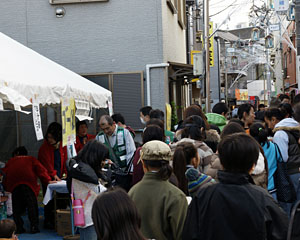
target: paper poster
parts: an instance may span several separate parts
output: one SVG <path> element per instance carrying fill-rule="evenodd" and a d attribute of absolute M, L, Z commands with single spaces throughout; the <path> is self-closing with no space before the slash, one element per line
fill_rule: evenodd
<path fill-rule="evenodd" d="M 76 138 L 76 131 L 75 112 L 75 102 L 73 98 L 64 98 L 62 101 L 61 109 L 62 123 L 63 145 L 64 146 L 71 145 L 75 142 Z"/>
<path fill-rule="evenodd" d="M 0 111 L 3 111 L 4 109 L 3 105 L 3 101 L 0 97 Z"/>
<path fill-rule="evenodd" d="M 39 103 L 34 97 L 32 100 L 32 110 L 33 122 L 37 139 L 38 141 L 43 139 L 43 135 L 42 128 L 41 119 Z"/>
<path fill-rule="evenodd" d="M 172 109 L 170 104 L 166 103 L 166 130 L 171 131 L 171 123 Z"/>
<path fill-rule="evenodd" d="M 110 95 L 108 98 L 108 103 L 109 115 L 112 116 L 113 114 L 113 108 L 112 99 Z"/>

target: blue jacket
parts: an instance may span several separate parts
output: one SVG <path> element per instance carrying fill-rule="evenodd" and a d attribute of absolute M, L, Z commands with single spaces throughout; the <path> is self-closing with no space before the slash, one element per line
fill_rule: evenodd
<path fill-rule="evenodd" d="M 280 153 L 277 152 L 279 151 L 275 148 L 275 144 L 273 142 L 269 142 L 269 144 L 265 143 L 262 147 L 264 151 L 264 153 L 268 163 L 268 189 L 269 191 L 274 189 L 275 187 L 274 182 L 274 178 L 273 176 L 277 168 L 277 162 L 280 157 Z"/>

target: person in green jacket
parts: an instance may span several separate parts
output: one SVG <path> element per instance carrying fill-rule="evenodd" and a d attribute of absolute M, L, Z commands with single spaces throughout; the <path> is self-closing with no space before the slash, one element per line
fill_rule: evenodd
<path fill-rule="evenodd" d="M 172 240 L 182 239 L 182 231 L 186 216 L 188 204 L 184 193 L 178 188 L 170 183 L 168 180 L 172 172 L 172 169 L 168 162 L 172 159 L 170 147 L 161 141 L 154 140 L 144 144 L 141 150 L 141 160 L 145 174 L 142 180 L 138 183 L 129 191 L 129 195 L 135 203 L 142 220 L 141 229 L 144 236 L 149 239 L 157 239 L 161 240 L 174 239 Z"/>
<path fill-rule="evenodd" d="M 221 102 L 220 102 L 213 106 L 212 113 L 207 113 L 206 115 L 208 123 L 211 124 L 215 125 L 219 127 L 219 128 L 221 132 L 226 125 L 227 123 L 226 115 L 227 116 L 229 110 L 227 105 L 225 103 Z"/>

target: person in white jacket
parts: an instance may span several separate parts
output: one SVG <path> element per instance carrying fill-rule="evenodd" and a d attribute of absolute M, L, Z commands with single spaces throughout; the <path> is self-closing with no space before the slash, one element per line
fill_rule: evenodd
<path fill-rule="evenodd" d="M 281 107 L 278 109 L 270 109 L 266 112 L 265 119 L 268 124 L 269 128 L 273 129 L 275 133 L 273 138 L 273 142 L 277 144 L 281 153 L 282 160 L 287 163 L 287 167 L 290 178 L 293 183 L 296 193 L 296 200 L 294 203 L 284 203 L 280 202 L 280 204 L 287 213 L 290 214 L 291 209 L 296 201 L 297 201 L 300 200 L 300 186 L 299 182 L 300 176 L 300 150 L 299 146 L 300 130 L 300 125 L 296 120 L 291 117 L 292 113 L 287 112 L 285 107 Z"/>

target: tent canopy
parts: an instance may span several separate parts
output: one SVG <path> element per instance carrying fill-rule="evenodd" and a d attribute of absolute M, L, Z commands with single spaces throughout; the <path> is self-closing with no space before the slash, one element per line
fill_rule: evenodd
<path fill-rule="evenodd" d="M 1 33 L 0 34 L 0 85 L 0 99 L 5 103 L 24 107 L 30 105 L 33 98 L 36 98 L 40 104 L 44 105 L 59 104 L 62 98 L 68 96 L 74 98 L 76 102 L 85 102 L 90 104 L 90 107 L 97 108 L 107 108 L 107 102 L 111 100 L 111 92 L 73 72 L 54 62 Z"/>

